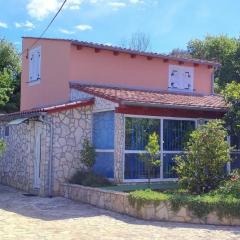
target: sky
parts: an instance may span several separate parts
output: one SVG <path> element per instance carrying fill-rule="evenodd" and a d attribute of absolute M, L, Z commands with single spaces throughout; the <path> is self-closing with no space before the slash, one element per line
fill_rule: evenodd
<path fill-rule="evenodd" d="M 240 0 L 202 0 L 198 1 L 194 0 L 67 0 L 66 4 L 54 22 L 44 36 L 45 37 L 72 39 L 101 43 L 111 45 L 119 45 L 131 37 L 134 32 L 142 32 L 149 36 L 151 44 L 150 49 L 154 52 L 167 53 L 176 48 L 185 49 L 188 41 L 195 38 L 203 39 L 207 34 L 214 35 L 225 34 L 231 37 L 239 37 L 240 29 Z M 31 36 L 38 37 L 51 20 L 59 8 L 63 0 L 0 0 L 0 38 L 4 38 L 12 42 L 20 52 L 21 46 L 22 36 Z"/>

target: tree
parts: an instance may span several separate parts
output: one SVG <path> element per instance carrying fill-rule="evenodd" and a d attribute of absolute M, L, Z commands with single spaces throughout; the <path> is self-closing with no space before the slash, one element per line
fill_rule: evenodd
<path fill-rule="evenodd" d="M 144 153 L 140 155 L 141 160 L 143 161 L 147 169 L 148 187 L 149 189 L 151 186 L 151 176 L 153 168 L 160 165 L 160 160 L 159 155 L 160 147 L 158 141 L 159 138 L 157 134 L 155 132 L 151 134 L 150 133 L 148 142 L 145 148 L 145 149 L 147 153 Z"/>
<path fill-rule="evenodd" d="M 88 139 L 84 139 L 83 144 L 83 145 L 82 149 L 80 153 L 81 157 L 81 160 L 88 169 L 88 170 L 92 169 L 93 165 L 95 164 L 96 158 L 96 154 L 95 149 Z"/>
<path fill-rule="evenodd" d="M 122 40 L 120 46 L 124 48 L 128 48 L 133 50 L 145 52 L 148 51 L 150 51 L 150 37 L 146 34 L 142 32 L 135 32 L 137 33 L 133 33 L 130 39 L 126 40 Z"/>
<path fill-rule="evenodd" d="M 225 118 L 226 125 L 230 135 L 240 136 L 240 83 L 233 82 L 229 84 L 228 84 L 224 90 L 222 92 L 224 96 L 225 100 L 228 105 L 228 109 L 226 114 L 225 115 L 224 120 Z"/>
<path fill-rule="evenodd" d="M 237 82 L 240 82 L 240 39 L 235 38 L 231 38 L 225 35 L 213 36 L 208 35 L 203 40 L 197 39 L 190 40 L 187 45 L 187 50 L 178 49 L 174 49 L 170 54 L 170 55 L 182 57 L 189 57 L 209 60 L 211 61 L 215 61 L 219 62 L 222 66 L 218 69 L 216 69 L 215 74 L 215 91 L 220 92 L 226 85 L 234 80 Z"/>
<path fill-rule="evenodd" d="M 217 61 L 222 65 L 215 73 L 215 82 L 217 86 L 221 89 L 225 87 L 227 83 L 229 83 L 234 80 L 240 83 L 240 71 L 237 71 L 237 66 L 239 63 L 239 58 L 237 59 L 236 55 L 238 48 L 240 54 L 239 39 L 231 38 L 225 35 L 221 35 L 219 36 L 208 36 L 203 40 L 196 39 L 189 41 L 187 46 L 187 50 L 193 58 L 197 58 Z"/>
<path fill-rule="evenodd" d="M 0 100 L 0 111 L 4 112 L 8 112 L 15 111 L 19 109 L 20 91 L 20 59 L 16 49 L 15 48 L 11 43 L 4 39 L 0 39 L 0 95 L 1 93 Z"/>
<path fill-rule="evenodd" d="M 186 145 L 185 150 L 185 154 L 180 156 L 176 156 L 176 165 L 175 169 L 179 177 L 179 182 L 182 187 L 188 189 L 190 192 L 199 194 L 204 192 L 208 192 L 213 189 L 217 188 L 220 182 L 224 179 L 225 173 L 224 167 L 230 160 L 229 154 L 231 149 L 227 140 L 227 132 L 223 125 L 223 122 L 219 120 L 212 120 L 206 124 L 201 126 L 194 131 L 190 134 L 190 138 Z"/>

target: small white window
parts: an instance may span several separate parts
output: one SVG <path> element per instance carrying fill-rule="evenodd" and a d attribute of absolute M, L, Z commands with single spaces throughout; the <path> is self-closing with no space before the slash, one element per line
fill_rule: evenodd
<path fill-rule="evenodd" d="M 41 47 L 37 47 L 31 50 L 30 49 L 29 58 L 29 83 L 38 83 L 40 81 L 41 77 Z"/>
<path fill-rule="evenodd" d="M 192 67 L 186 67 L 175 65 L 169 65 L 169 89 L 173 90 L 177 90 L 192 91 L 193 89 L 194 70 L 194 68 Z"/>

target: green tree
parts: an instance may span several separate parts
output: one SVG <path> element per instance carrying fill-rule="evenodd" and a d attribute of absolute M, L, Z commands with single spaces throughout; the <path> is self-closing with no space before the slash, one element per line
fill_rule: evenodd
<path fill-rule="evenodd" d="M 88 139 L 84 139 L 83 144 L 83 145 L 82 149 L 80 153 L 81 157 L 81 160 L 88 169 L 88 170 L 92 170 L 91 169 L 95 163 L 96 155 L 95 149 Z"/>
<path fill-rule="evenodd" d="M 227 83 L 229 83 L 234 80 L 240 83 L 240 72 L 235 71 L 239 63 L 239 59 L 236 59 L 236 53 L 239 48 L 239 40 L 235 38 L 231 38 L 225 35 L 221 35 L 219 36 L 208 36 L 203 40 L 195 39 L 188 42 L 187 49 L 191 56 L 195 58 L 199 58 L 203 59 L 212 60 L 219 62 L 222 66 L 215 72 L 215 83 L 217 88 L 223 89 Z"/>
<path fill-rule="evenodd" d="M 144 163 L 147 169 L 148 187 L 149 189 L 151 186 L 151 177 L 153 168 L 160 165 L 160 158 L 159 154 L 160 148 L 158 139 L 159 139 L 158 135 L 155 132 L 151 134 L 150 133 L 148 142 L 145 148 L 146 152 L 147 153 L 142 153 L 140 156 L 141 159 Z"/>
<path fill-rule="evenodd" d="M 224 117 L 226 124 L 228 131 L 229 129 L 229 134 L 233 135 L 238 136 L 240 135 L 240 83 L 233 82 L 229 84 L 228 84 L 224 90 L 222 92 L 226 101 L 228 105 L 228 110 Z"/>
<path fill-rule="evenodd" d="M 11 43 L 4 39 L 0 39 L 0 111 L 3 112 L 10 112 L 15 111 L 19 109 L 20 91 L 20 59 L 16 49 L 15 48 Z"/>
<path fill-rule="evenodd" d="M 190 138 L 186 145 L 185 150 L 185 154 L 176 157 L 176 165 L 175 169 L 179 177 L 179 182 L 182 187 L 188 189 L 190 192 L 199 194 L 205 192 L 215 189 L 224 178 L 225 174 L 224 168 L 226 164 L 230 161 L 229 152 L 230 154 L 230 147 L 227 141 L 227 132 L 223 125 L 223 122 L 219 120 L 212 120 L 206 124 L 201 126 L 195 130 L 190 134 Z"/>

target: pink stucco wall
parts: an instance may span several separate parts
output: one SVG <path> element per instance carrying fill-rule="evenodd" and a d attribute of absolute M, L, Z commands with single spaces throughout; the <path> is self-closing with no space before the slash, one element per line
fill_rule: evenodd
<path fill-rule="evenodd" d="M 40 45 L 42 49 L 41 80 L 40 84 L 29 86 L 28 82 L 28 60 L 25 53 L 23 59 L 22 83 L 21 88 L 22 92 L 21 97 L 21 110 L 24 110 L 40 106 L 51 104 L 55 104 L 67 101 L 69 98 L 69 81 L 79 81 L 87 83 L 93 83 L 105 85 L 110 85 L 151 89 L 160 90 L 168 90 L 168 70 L 169 64 L 178 64 L 178 62 L 165 62 L 161 59 L 157 58 L 150 60 L 142 56 L 137 56 L 133 58 L 128 54 L 124 53 L 120 53 L 116 57 L 112 51 L 102 50 L 99 52 L 95 52 L 94 48 L 84 47 L 79 50 L 68 41 L 52 40 L 47 40 L 41 39 L 36 46 Z M 194 87 L 196 93 L 207 94 L 211 94 L 211 78 L 212 70 L 205 65 L 200 65 L 195 67 L 194 76 Z M 23 49 L 28 48 L 36 40 L 26 37 L 23 41 Z M 193 64 L 185 63 L 184 66 L 193 66 Z"/>

